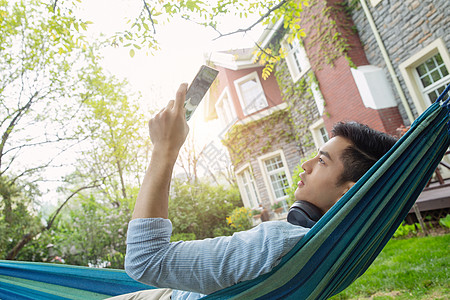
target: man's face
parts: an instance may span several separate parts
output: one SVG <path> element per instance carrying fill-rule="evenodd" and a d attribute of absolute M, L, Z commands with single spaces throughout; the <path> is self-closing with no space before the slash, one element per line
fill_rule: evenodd
<path fill-rule="evenodd" d="M 348 182 L 338 186 L 337 182 L 344 169 L 343 163 L 341 160 L 341 154 L 347 147 L 352 145 L 350 141 L 342 137 L 334 137 L 322 146 L 316 156 L 302 164 L 304 172 L 300 174 L 301 181 L 298 183 L 298 187 L 295 192 L 295 196 L 296 200 L 303 200 L 311 203 L 315 205 L 325 213 L 329 209 L 336 203 L 343 194 L 350 189 L 354 182 Z"/>

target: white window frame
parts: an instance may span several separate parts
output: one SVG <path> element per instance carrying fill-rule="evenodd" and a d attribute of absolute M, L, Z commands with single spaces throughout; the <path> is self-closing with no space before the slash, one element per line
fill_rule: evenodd
<path fill-rule="evenodd" d="M 261 198 L 254 178 L 253 171 L 249 163 L 244 164 L 240 169 L 235 172 L 238 186 L 238 188 L 242 197 L 243 202 L 245 207 L 253 209 L 254 208 L 258 208 L 261 203 Z M 257 199 L 249 199 L 248 195 L 245 189 L 244 183 L 241 178 L 241 176 L 246 172 L 244 171 L 248 171 L 249 178 L 251 183 L 252 183 L 254 195 Z M 256 206 L 253 205 L 254 202 L 256 202 Z"/>
<path fill-rule="evenodd" d="M 373 7 L 377 6 L 382 0 L 370 0 L 370 2 L 372 6 Z"/>
<path fill-rule="evenodd" d="M 293 49 L 290 49 L 289 44 L 286 37 L 281 44 L 283 48 L 286 53 L 286 62 L 291 76 L 294 83 L 298 81 L 304 74 L 310 70 L 311 66 L 305 50 L 300 41 L 296 38 L 294 38 L 291 44 Z M 296 62 L 295 53 L 299 54 L 300 59 L 298 62 L 300 65 L 300 70 Z"/>
<path fill-rule="evenodd" d="M 419 80 L 416 70 L 417 67 L 433 56 L 439 53 L 441 56 L 448 71 L 450 72 L 450 56 L 445 44 L 441 38 L 440 37 L 399 65 L 400 70 L 404 79 L 407 87 L 417 111 L 418 115 L 422 113 L 429 107 L 429 100 L 422 94 L 422 85 Z"/>
<path fill-rule="evenodd" d="M 262 172 L 265 185 L 268 191 L 269 197 L 271 204 L 280 201 L 288 199 L 288 195 L 277 199 L 271 182 L 266 168 L 265 161 L 274 157 L 280 156 L 283 164 L 283 169 L 286 175 L 288 182 L 289 186 L 292 186 L 292 179 L 284 153 L 281 149 L 276 151 L 275 151 L 262 156 L 258 157 L 258 163 Z"/>
<path fill-rule="evenodd" d="M 324 125 L 324 121 L 322 118 L 312 124 L 309 128 L 312 134 L 313 138 L 316 148 L 320 148 L 326 142 L 323 138 L 323 136 L 321 132 L 320 131 L 322 128 L 326 130 L 325 123 Z M 329 135 L 328 134 L 328 139 L 330 139 Z"/>
<path fill-rule="evenodd" d="M 238 95 L 239 101 L 244 115 L 249 115 L 253 113 L 261 110 L 267 107 L 269 105 L 268 104 L 263 87 L 259 78 L 258 73 L 255 71 L 242 77 L 234 81 L 235 88 Z M 247 108 L 246 102 L 242 94 L 241 90 L 241 86 L 243 83 L 255 79 L 256 82 L 259 86 L 262 92 L 261 105 L 260 105 L 254 109 Z"/>
<path fill-rule="evenodd" d="M 225 87 L 225 88 L 220 95 L 215 105 L 215 108 L 220 121 L 225 128 L 226 128 L 232 125 L 237 119 L 236 109 L 232 100 L 231 94 L 228 87 Z M 226 120 L 226 118 L 222 112 L 221 106 L 225 105 L 228 107 L 230 114 L 231 120 Z"/>
<path fill-rule="evenodd" d="M 319 112 L 320 116 L 322 116 L 324 112 L 324 102 L 325 102 L 322 94 L 317 83 L 316 82 L 312 80 L 310 84 L 310 88 L 312 92 L 313 96 L 314 99 Z"/>

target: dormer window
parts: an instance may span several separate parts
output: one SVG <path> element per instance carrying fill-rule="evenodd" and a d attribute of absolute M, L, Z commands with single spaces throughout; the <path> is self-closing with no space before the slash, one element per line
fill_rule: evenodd
<path fill-rule="evenodd" d="M 244 115 L 249 115 L 262 109 L 267 107 L 268 105 L 260 80 L 256 71 L 255 71 L 235 81 L 234 82 L 239 99 Z"/>
<path fill-rule="evenodd" d="M 299 40 L 296 37 L 292 42 L 288 42 L 286 38 L 282 43 L 282 46 L 287 53 L 286 60 L 287 65 L 292 78 L 294 82 L 298 81 L 310 68 L 310 64 L 305 51 Z"/>

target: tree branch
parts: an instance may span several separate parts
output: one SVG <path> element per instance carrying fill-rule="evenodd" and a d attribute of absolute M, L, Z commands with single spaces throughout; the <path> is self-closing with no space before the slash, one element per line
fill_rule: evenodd
<path fill-rule="evenodd" d="M 146 2 L 146 0 L 143 0 L 144 6 L 146 10 L 148 13 L 152 26 L 153 29 L 153 33 L 156 34 L 156 30 L 154 25 L 154 21 L 153 21 L 151 12 Z"/>
<path fill-rule="evenodd" d="M 219 33 L 219 34 L 220 35 L 212 40 L 216 40 L 222 37 L 223 37 L 239 33 L 245 33 L 248 31 L 252 30 L 256 25 L 260 23 L 272 13 L 280 8 L 288 2 L 292 1 L 290 0 L 284 0 L 279 3 L 271 8 L 269 8 L 267 12 L 263 15 L 255 22 L 248 27 L 243 29 L 239 29 L 235 31 L 226 33 L 222 33 L 215 28 L 211 26 L 215 31 Z"/>
<path fill-rule="evenodd" d="M 91 188 L 98 187 L 98 185 L 97 184 L 93 184 L 88 186 L 82 187 L 73 192 L 63 203 L 55 212 L 53 216 L 47 224 L 47 226 L 43 226 L 38 232 L 30 232 L 24 235 L 23 236 L 21 240 L 15 245 L 11 251 L 7 254 L 6 259 L 9 260 L 14 260 L 21 249 L 35 237 L 40 233 L 50 229 L 53 224 L 53 223 L 57 216 L 65 205 L 69 202 L 68 201 L 78 193 L 83 190 Z"/>

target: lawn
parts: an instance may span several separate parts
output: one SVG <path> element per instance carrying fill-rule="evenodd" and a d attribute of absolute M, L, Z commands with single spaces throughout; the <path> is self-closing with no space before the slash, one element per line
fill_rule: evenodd
<path fill-rule="evenodd" d="M 331 299 L 408 299 L 450 299 L 450 233 L 444 235 L 424 237 L 414 237 L 406 239 L 392 239 L 386 246 L 368 270 L 350 286 L 345 290 Z"/>

